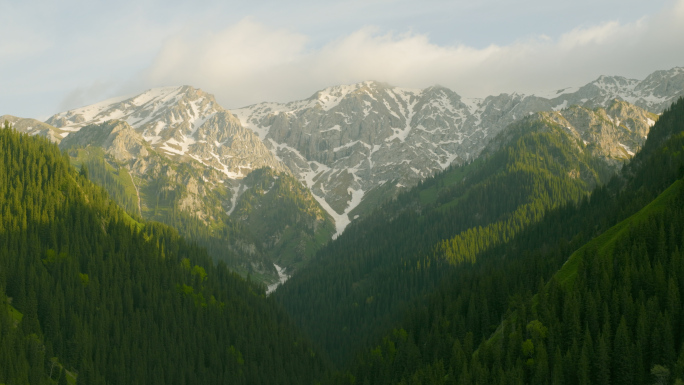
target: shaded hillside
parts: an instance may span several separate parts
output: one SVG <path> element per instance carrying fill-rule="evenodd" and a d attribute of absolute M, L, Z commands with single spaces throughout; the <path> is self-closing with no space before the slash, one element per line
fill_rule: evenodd
<path fill-rule="evenodd" d="M 551 211 L 538 224 L 531 226 L 510 241 L 480 255 L 476 264 L 462 265 L 451 271 L 437 288 L 412 305 L 392 332 L 387 332 L 355 359 L 350 373 L 360 382 L 382 383 L 516 383 L 651 383 L 656 380 L 651 373 L 669 373 L 670 379 L 684 378 L 684 359 L 682 355 L 681 297 L 684 293 L 681 251 L 684 216 L 684 183 L 680 180 L 684 172 L 684 101 L 680 101 L 662 115 L 642 150 L 624 170 L 606 186 L 595 189 L 590 200 Z M 439 271 L 447 265 L 443 257 L 433 260 L 432 267 Z"/>
<path fill-rule="evenodd" d="M 260 287 L 230 272 L 223 263 L 214 265 L 205 250 L 184 241 L 175 230 L 161 224 L 133 219 L 111 201 L 104 190 L 88 181 L 86 167 L 79 173 L 69 163 L 69 158 L 45 139 L 21 135 L 5 127 L 0 133 L 0 383 L 23 384 L 84 383 L 173 384 L 199 383 L 266 384 L 311 384 L 325 372 L 325 366 L 306 341 L 296 333 L 284 314 L 272 300 L 264 298 Z"/>
<path fill-rule="evenodd" d="M 307 189 L 289 174 L 279 173 L 267 168 L 252 171 L 243 181 L 244 186 L 232 215 L 234 220 L 243 224 L 254 238 L 260 242 L 262 248 L 274 263 L 294 270 L 304 266 L 319 248 L 329 241 L 335 231 L 334 225 L 330 217 L 311 196 Z"/>
<path fill-rule="evenodd" d="M 278 279 L 273 263 L 277 263 L 291 272 L 308 261 L 308 257 L 332 236 L 334 229 L 332 220 L 306 189 L 289 174 L 259 169 L 251 172 L 248 178 L 238 181 L 227 180 L 224 174 L 194 160 L 179 161 L 169 158 L 147 143 L 139 133 L 126 123 L 112 120 L 96 125 L 88 125 L 66 137 L 59 147 L 68 151 L 75 165 L 86 164 L 94 182 L 104 187 L 116 201 L 130 212 L 147 219 L 158 221 L 174 227 L 183 235 L 205 247 L 214 259 L 223 262 L 244 276 L 250 275 L 254 279 L 268 284 Z M 258 194 L 251 186 L 270 185 L 275 179 L 280 187 L 270 194 Z M 278 206 L 279 215 L 271 215 L 267 209 Z M 252 216 L 244 213 L 260 207 Z M 265 212 L 268 217 L 267 226 L 263 226 L 265 218 Z"/>

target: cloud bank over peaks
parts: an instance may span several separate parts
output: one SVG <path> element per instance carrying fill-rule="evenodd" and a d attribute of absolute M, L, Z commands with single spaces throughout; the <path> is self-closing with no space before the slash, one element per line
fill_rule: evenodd
<path fill-rule="evenodd" d="M 148 86 L 190 84 L 215 94 L 219 102 L 227 108 L 234 108 L 263 101 L 287 101 L 308 97 L 316 91 L 332 85 L 353 83 L 372 79 L 400 86 L 421 88 L 436 84 L 447 86 L 463 96 L 478 97 L 505 92 L 531 93 L 584 84 L 603 74 L 642 78 L 655 70 L 684 65 L 684 0 L 679 0 L 657 14 L 627 23 L 609 21 L 596 25 L 580 26 L 554 39 L 541 35 L 507 45 L 491 45 L 480 49 L 463 45 L 438 45 L 431 42 L 428 35 L 409 32 L 382 32 L 371 25 L 317 47 L 310 47 L 313 37 L 285 29 L 272 28 L 251 18 L 246 18 L 222 30 L 211 32 L 178 34 L 167 39 L 152 64 L 136 81 L 138 88 L 140 80 Z"/>

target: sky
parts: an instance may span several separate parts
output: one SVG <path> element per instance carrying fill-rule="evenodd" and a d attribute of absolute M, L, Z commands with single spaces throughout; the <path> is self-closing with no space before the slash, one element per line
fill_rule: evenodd
<path fill-rule="evenodd" d="M 423 88 L 437 84 L 448 87 L 463 97 L 481 97 L 503 93 L 543 93 L 570 86 L 581 86 L 603 75 L 618 75 L 641 80 L 654 71 L 684 65 L 684 0 L 487 0 L 417 1 L 389 0 L 341 1 L 310 0 L 284 1 L 266 0 L 238 1 L 122 0 L 115 2 L 92 0 L 0 0 L 0 113 L 45 120 L 53 114 L 121 95 L 133 95 L 158 86 L 190 85 L 214 94 L 221 105 L 229 110 L 264 101 L 285 102 L 307 98 L 324 87 L 374 80 L 408 88 Z"/>

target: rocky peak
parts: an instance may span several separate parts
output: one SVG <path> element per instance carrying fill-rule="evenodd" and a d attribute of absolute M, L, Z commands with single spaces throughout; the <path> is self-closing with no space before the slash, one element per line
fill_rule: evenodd
<path fill-rule="evenodd" d="M 152 147 L 169 158 L 192 159 L 222 172 L 230 179 L 243 178 L 250 170 L 267 166 L 282 172 L 288 171 L 286 167 L 276 159 L 253 132 L 244 129 L 236 118 L 217 103 L 213 95 L 189 86 L 151 89 L 133 97 L 117 98 L 58 114 L 50 118 L 47 122 L 59 125 L 66 133 L 75 132 L 86 126 L 101 123 L 114 119 L 126 122 Z M 127 157 L 121 153 L 118 157 L 122 159 L 138 156 L 132 153 Z"/>
<path fill-rule="evenodd" d="M 531 114 L 524 119 L 512 124 L 489 142 L 483 151 L 491 153 L 505 144 L 514 141 L 521 135 L 531 130 L 547 132 L 554 132 L 568 135 L 576 140 L 578 147 L 587 152 L 593 157 L 602 160 L 605 165 L 616 171 L 640 149 L 645 142 L 650 128 L 657 119 L 657 115 L 621 100 L 614 99 L 606 108 L 600 107 L 593 109 L 582 106 L 575 105 L 556 111 L 544 111 Z"/>
<path fill-rule="evenodd" d="M 333 87 L 318 92 L 310 99 L 285 104 L 265 103 L 233 111 L 244 125 L 256 131 L 269 147 L 312 191 L 322 205 L 336 220 L 339 232 L 362 210 L 359 205 L 369 195 L 391 196 L 405 186 L 410 186 L 433 173 L 447 167 L 453 162 L 461 162 L 477 155 L 488 138 L 516 119 L 531 111 L 550 109 L 549 103 L 539 98 L 505 94 L 480 100 L 464 100 L 456 93 L 444 87 L 435 86 L 422 90 L 399 88 L 376 82 L 365 82 L 352 85 Z"/>
<path fill-rule="evenodd" d="M 656 98 L 665 99 L 672 99 L 673 96 L 680 96 L 684 94 L 684 67 L 677 67 L 667 71 L 663 70 L 654 72 L 641 82 L 639 84 L 635 90 L 645 95 L 644 98 L 651 95 Z M 658 106 L 661 111 L 669 106 L 669 103 L 668 106 L 662 107 Z"/>
<path fill-rule="evenodd" d="M 575 91 L 569 90 L 556 96 L 551 99 L 552 104 L 561 108 L 576 104 L 591 108 L 605 106 L 614 99 L 623 100 L 654 113 L 660 113 L 680 97 L 684 95 L 684 68 L 678 67 L 665 71 L 656 71 L 643 80 L 628 79 L 620 76 L 602 76 Z"/>
<path fill-rule="evenodd" d="M 605 159 L 617 159 L 635 152 L 659 112 L 684 93 L 684 69 L 677 68 L 667 71 L 657 71 L 642 81 L 616 76 L 602 76 L 582 87 L 561 89 L 547 96 L 504 94 L 478 99 L 464 98 L 448 88 L 435 86 L 424 89 L 407 89 L 373 81 L 330 87 L 316 92 L 307 99 L 285 103 L 261 103 L 229 112 L 221 108 L 211 95 L 188 86 L 153 89 L 135 97 L 119 98 L 55 115 L 50 121 L 60 124 L 65 135 L 91 123 L 117 118 L 125 121 L 162 155 L 179 160 L 193 160 L 219 171 L 230 179 L 240 179 L 251 171 L 264 166 L 294 174 L 298 180 L 310 189 L 318 201 L 336 221 L 338 234 L 352 220 L 399 191 L 452 164 L 476 157 L 490 140 L 513 123 L 540 112 L 547 112 L 544 118 L 576 131 L 578 140 L 603 144 L 594 146 Z"/>

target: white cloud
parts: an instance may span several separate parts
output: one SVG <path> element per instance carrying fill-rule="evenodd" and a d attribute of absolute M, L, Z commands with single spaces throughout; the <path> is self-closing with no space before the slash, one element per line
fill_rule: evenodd
<path fill-rule="evenodd" d="M 307 40 L 306 36 L 282 30 L 273 30 L 247 19 L 217 33 L 208 33 L 189 41 L 179 36 L 168 40 L 155 60 L 150 75 L 151 82 L 192 79 L 202 80 L 208 75 L 215 81 L 229 84 L 240 79 L 244 76 L 283 66 L 300 59 Z"/>
<path fill-rule="evenodd" d="M 286 101 L 306 97 L 324 87 L 373 79 L 400 86 L 421 87 L 442 84 L 465 96 L 479 96 L 514 91 L 530 93 L 572 85 L 581 85 L 603 74 L 642 77 L 657 69 L 665 69 L 684 64 L 684 0 L 680 0 L 658 14 L 632 23 L 609 21 L 598 25 L 578 27 L 554 39 L 542 35 L 503 46 L 491 45 L 484 48 L 475 48 L 462 45 L 442 46 L 431 43 L 428 36 L 415 33 L 381 33 L 373 27 L 366 27 L 314 49 L 308 47 L 311 37 L 287 30 L 270 28 L 251 19 L 245 19 L 221 31 L 200 35 L 199 39 L 177 35 L 166 41 L 150 68 L 145 71 L 142 79 L 149 86 L 188 84 L 200 87 L 215 94 L 221 103 L 230 109 L 265 100 Z"/>
<path fill-rule="evenodd" d="M 56 3 L 45 0 L 14 1 L 0 0 L 6 31 L 0 35 L 0 106 L 4 112 L 28 116 L 44 115 L 118 95 L 136 93 L 153 86 L 188 84 L 215 94 L 223 106 L 233 108 L 265 100 L 286 101 L 307 97 L 324 87 L 373 79 L 400 86 L 419 87 L 442 84 L 465 96 L 479 96 L 516 91 L 526 93 L 583 84 L 603 74 L 643 78 L 652 71 L 684 65 L 684 0 L 659 0 L 645 4 L 639 0 L 581 0 L 577 3 L 532 0 L 521 2 L 490 0 L 483 2 L 454 2 L 432 1 L 418 3 L 407 0 L 327 2 L 298 1 L 285 3 L 271 0 L 239 4 L 211 0 L 200 5 L 172 0 L 125 0 L 121 6 L 112 8 L 101 3 L 77 0 Z"/>
<path fill-rule="evenodd" d="M 114 88 L 114 84 L 111 82 L 97 82 L 85 87 L 79 87 L 72 90 L 63 98 L 59 106 L 59 111 L 64 111 L 86 105 L 91 101 L 100 99 Z"/>

